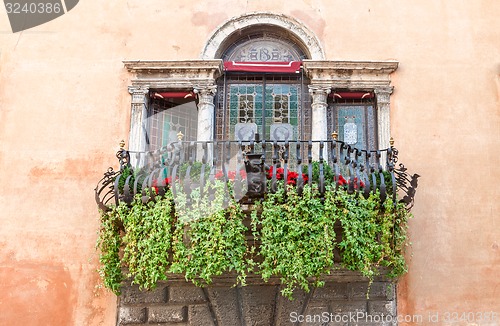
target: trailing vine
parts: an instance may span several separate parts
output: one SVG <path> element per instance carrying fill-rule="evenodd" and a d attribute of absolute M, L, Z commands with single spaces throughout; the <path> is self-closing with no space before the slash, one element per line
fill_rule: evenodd
<path fill-rule="evenodd" d="M 272 275 L 280 277 L 282 283 L 286 286 L 281 290 L 284 296 L 291 298 L 294 289 L 297 285 L 308 292 L 311 284 L 310 278 L 314 278 L 313 285 L 318 286 L 324 285 L 319 276 L 330 271 L 334 263 L 335 236 L 334 221 L 326 214 L 325 207 L 319 197 L 315 195 L 315 189 L 306 185 L 301 196 L 297 193 L 296 188 L 291 186 L 280 187 L 276 193 L 267 195 L 262 204 L 262 213 L 260 217 L 253 215 L 253 223 L 261 226 L 261 230 L 255 229 L 254 236 L 260 238 L 261 242 L 259 253 L 264 259 L 258 266 L 258 271 L 266 282 Z"/>
<path fill-rule="evenodd" d="M 106 287 L 119 294 L 121 285 L 126 277 L 143 289 L 153 289 L 159 280 L 167 280 L 169 273 L 181 273 L 188 280 L 199 286 L 211 284 L 214 277 L 231 271 L 237 275 L 236 284 L 244 285 L 247 273 L 252 272 L 260 275 L 266 282 L 272 277 L 279 277 L 283 286 L 282 294 L 290 299 L 296 287 L 309 291 L 312 286 L 323 286 L 322 276 L 340 267 L 359 272 L 371 281 L 380 271 L 380 267 L 387 268 L 389 277 L 398 277 L 406 272 L 404 253 L 407 243 L 407 222 L 411 214 L 399 203 L 395 203 L 389 198 L 382 202 L 378 191 L 365 198 L 357 193 L 349 194 L 346 185 L 327 184 L 324 196 L 320 196 L 317 185 L 317 170 L 312 169 L 312 186 L 306 184 L 299 195 L 296 186 L 297 175 L 289 174 L 286 181 L 278 170 L 279 179 L 277 191 L 255 201 L 250 219 L 252 233 L 256 240 L 253 244 L 246 241 L 248 230 L 244 223 L 247 216 L 240 203 L 231 198 L 232 187 L 237 181 L 212 180 L 204 187 L 191 187 L 186 194 L 183 182 L 178 180 L 168 180 L 165 194 L 153 196 L 145 203 L 139 194 L 130 205 L 123 203 L 99 214 L 101 224 L 97 245 L 100 250 L 100 274 Z M 335 225 L 341 225 L 342 235 L 335 235 Z M 340 252 L 340 264 L 334 262 L 335 251 Z M 151 191 L 158 193 L 158 188 L 154 182 Z"/>
<path fill-rule="evenodd" d="M 124 205 L 119 206 L 124 227 L 125 233 L 123 237 L 124 249 L 123 262 L 128 268 L 128 277 L 132 277 L 132 282 L 146 289 L 154 289 L 159 280 L 165 280 L 170 263 L 169 255 L 171 247 L 173 217 L 174 213 L 173 200 L 171 192 L 167 192 L 164 197 L 156 196 L 155 199 L 144 204 L 140 195 L 136 196 L 134 203 L 130 208 Z"/>
<path fill-rule="evenodd" d="M 176 273 L 184 273 L 186 279 L 199 286 L 212 283 L 212 277 L 235 270 L 238 275 L 237 282 L 245 285 L 246 269 L 245 256 L 247 249 L 245 239 L 245 233 L 248 229 L 243 225 L 244 214 L 239 204 L 232 199 L 228 198 L 227 184 L 217 180 L 206 191 L 214 191 L 214 199 L 209 201 L 207 197 L 201 196 L 199 188 L 194 190 L 189 197 L 191 200 L 189 205 L 187 194 L 179 194 L 176 199 L 176 208 L 177 220 L 173 242 L 174 255 L 171 272 Z"/>
<path fill-rule="evenodd" d="M 404 208 L 403 204 L 394 204 L 390 198 L 382 203 L 378 192 L 370 195 L 367 199 L 361 196 L 352 195 L 347 193 L 346 189 L 341 187 L 337 190 L 327 191 L 325 195 L 325 205 L 332 213 L 333 218 L 340 221 L 342 228 L 342 239 L 338 244 L 341 254 L 341 265 L 347 269 L 360 272 L 371 281 L 379 272 L 379 266 L 389 267 L 388 276 L 396 277 L 406 273 L 406 265 L 404 257 L 404 250 L 406 243 L 406 235 L 407 221 L 410 215 Z"/>
<path fill-rule="evenodd" d="M 121 267 L 120 250 L 123 244 L 120 229 L 121 221 L 119 216 L 117 207 L 113 207 L 112 209 L 106 212 L 100 210 L 100 228 L 96 245 L 96 247 L 100 249 L 100 255 L 99 259 L 100 263 L 100 267 L 98 271 L 105 287 L 109 289 L 119 296 L 123 277 Z"/>

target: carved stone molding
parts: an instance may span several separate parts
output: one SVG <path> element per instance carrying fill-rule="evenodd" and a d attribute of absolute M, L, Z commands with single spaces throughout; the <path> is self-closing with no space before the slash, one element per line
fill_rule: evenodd
<path fill-rule="evenodd" d="M 217 91 L 217 86 L 215 85 L 198 85 L 194 86 L 194 93 L 198 94 L 199 101 L 199 105 L 198 106 L 206 104 L 214 105 L 213 104 L 214 97 Z"/>
<path fill-rule="evenodd" d="M 393 91 L 393 87 L 382 87 L 373 89 L 377 99 L 378 121 L 378 142 L 380 148 L 386 148 L 390 146 L 390 135 L 391 137 L 390 128 L 390 96 Z"/>
<path fill-rule="evenodd" d="M 252 26 L 268 26 L 277 30 L 285 31 L 290 34 L 308 50 L 310 57 L 315 60 L 322 60 L 326 57 L 318 39 L 305 25 L 293 18 L 285 15 L 280 15 L 268 12 L 254 12 L 245 14 L 230 19 L 218 27 L 210 37 L 201 54 L 201 58 L 206 59 L 213 59 L 219 54 L 221 47 L 230 36 Z"/>
<path fill-rule="evenodd" d="M 204 86 L 200 85 L 194 86 L 194 92 L 198 94 L 198 119 L 197 140 L 209 141 L 214 139 L 213 138 L 214 123 L 215 111 L 214 99 L 217 89 L 217 85 L 208 85 Z"/>
<path fill-rule="evenodd" d="M 312 107 L 313 109 L 319 105 L 326 107 L 327 103 L 327 97 L 328 95 L 331 91 L 331 87 L 325 86 L 318 86 L 313 84 L 308 87 L 313 100 L 312 103 Z"/>
<path fill-rule="evenodd" d="M 376 94 L 377 98 L 377 103 L 380 104 L 389 104 L 390 102 L 390 95 L 391 95 L 393 91 L 393 87 L 392 86 L 390 87 L 379 87 L 374 89 L 374 93 Z"/>
<path fill-rule="evenodd" d="M 303 67 L 306 75 L 311 79 L 311 83 L 317 86 L 322 86 L 332 88 L 361 89 L 372 89 L 390 86 L 390 74 L 396 70 L 398 66 L 398 62 L 394 61 L 385 61 L 381 62 L 369 61 L 330 61 L 324 60 L 320 61 L 304 60 Z"/>
<path fill-rule="evenodd" d="M 145 103 L 145 95 L 148 94 L 149 90 L 149 85 L 142 85 L 138 86 L 129 86 L 128 89 L 129 93 L 132 95 L 132 99 L 131 103 L 136 105 L 140 105 Z"/>
<path fill-rule="evenodd" d="M 184 60 L 182 61 L 124 61 L 125 66 L 128 71 L 135 74 L 132 80 L 132 86 L 156 88 L 185 89 L 192 89 L 196 86 L 206 86 L 213 85 L 215 81 L 223 72 L 223 65 L 222 60 Z"/>
<path fill-rule="evenodd" d="M 314 84 L 309 86 L 309 92 L 312 97 L 312 121 L 311 140 L 327 140 L 327 132 L 328 128 L 327 115 L 327 99 L 328 95 L 331 91 L 331 87 L 326 87 L 322 85 L 316 85 Z M 313 159 L 317 161 L 320 157 L 320 149 L 319 144 L 314 143 L 312 151 Z M 323 158 L 326 159 L 327 157 L 326 148 L 323 151 Z"/>
<path fill-rule="evenodd" d="M 146 115 L 147 116 L 146 110 L 147 100 L 148 102 L 147 95 L 149 92 L 149 85 L 136 85 L 134 86 L 129 86 L 128 90 L 132 97 L 131 100 L 130 131 L 129 136 L 129 150 L 136 151 L 141 151 L 145 149 L 146 143 L 145 136 L 143 132 L 143 128 Z M 135 163 L 133 157 L 131 163 Z"/>

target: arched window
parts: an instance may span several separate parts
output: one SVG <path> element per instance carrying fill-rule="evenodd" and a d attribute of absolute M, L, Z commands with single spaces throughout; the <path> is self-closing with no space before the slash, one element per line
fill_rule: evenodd
<path fill-rule="evenodd" d="M 147 118 L 145 122 L 146 131 L 146 149 L 151 150 L 156 150 L 178 140 L 178 132 L 182 133 L 185 140 L 192 141 L 196 140 L 197 134 L 197 106 L 193 94 L 185 92 L 164 92 L 152 90 L 149 95 L 149 104 L 147 107 Z"/>
<path fill-rule="evenodd" d="M 310 104 L 307 86 L 308 82 L 302 71 L 300 63 L 303 59 L 307 59 L 307 55 L 302 46 L 295 43 L 286 31 L 275 28 L 270 31 L 270 27 L 261 26 L 238 33 L 239 38 L 234 40 L 231 36 L 225 43 L 229 45 L 220 55 L 224 62 L 225 71 L 222 77 L 218 79 L 218 88 L 216 119 L 216 139 L 243 140 L 253 139 L 258 132 L 260 139 L 273 140 L 286 140 L 306 139 L 310 129 L 309 109 Z"/>
<path fill-rule="evenodd" d="M 188 140 L 209 141 L 214 139 L 245 140 L 252 138 L 258 133 L 261 139 L 272 140 L 329 140 L 333 132 L 337 133 L 339 139 L 360 148 L 385 148 L 389 146 L 390 132 L 390 99 L 392 90 L 390 74 L 396 70 L 398 65 L 397 61 L 338 61 L 328 60 L 316 36 L 304 25 L 291 17 L 264 12 L 255 12 L 232 18 L 218 27 L 209 38 L 202 51 L 200 60 L 160 61 L 125 61 L 125 67 L 135 75 L 128 90 L 132 94 L 131 113 L 130 149 L 140 151 L 153 147 L 159 147 L 173 140 L 177 128 Z M 190 93 L 193 97 L 185 97 L 168 100 L 173 94 L 168 94 L 161 99 L 150 97 L 156 93 Z M 184 130 L 176 122 L 187 110 L 191 113 L 183 120 Z M 318 150 L 313 147 L 313 160 L 318 158 Z M 183 106 L 177 113 L 174 108 Z"/>

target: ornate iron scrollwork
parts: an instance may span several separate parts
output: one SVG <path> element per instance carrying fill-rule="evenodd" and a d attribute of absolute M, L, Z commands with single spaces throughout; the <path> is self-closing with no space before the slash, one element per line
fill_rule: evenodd
<path fill-rule="evenodd" d="M 380 192 L 382 202 L 390 195 L 395 202 L 397 192 L 403 195 L 399 201 L 404 203 L 408 210 L 413 206 L 419 175 L 410 175 L 403 164 L 398 164 L 398 152 L 391 141 L 391 147 L 383 150 L 371 151 L 356 148 L 336 139 L 334 132 L 332 140 L 322 141 L 303 141 L 287 140 L 261 141 L 257 133 L 252 141 L 219 141 L 191 142 L 183 141 L 180 134 L 179 140 L 153 152 L 133 152 L 134 168 L 130 162 L 130 152 L 124 149 L 124 143 L 120 143 L 120 149 L 116 154 L 120 168 L 119 172 L 109 168 L 95 189 L 95 198 L 99 208 L 105 210 L 121 201 L 131 205 L 135 196 L 139 194 L 145 202 L 157 196 L 163 196 L 169 188 L 175 197 L 179 190 L 187 194 L 199 186 L 201 194 L 207 195 L 210 201 L 214 199 L 213 187 L 206 187 L 206 182 L 213 184 L 216 179 L 227 183 L 227 191 L 233 190 L 232 194 L 227 193 L 227 198 L 239 199 L 263 197 L 267 191 L 275 192 L 281 180 L 296 186 L 298 193 L 302 193 L 304 185 L 316 183 L 320 194 L 324 195 L 328 185 L 333 186 L 332 190 L 344 187 L 350 193 L 367 197 L 372 193 Z M 313 148 L 316 144 L 319 149 L 318 163 L 313 161 Z M 261 148 L 261 153 L 254 153 L 256 148 Z M 229 182 L 234 185 L 231 189 Z"/>
<path fill-rule="evenodd" d="M 263 155 L 256 153 L 246 154 L 245 167 L 247 178 L 247 197 L 260 197 L 264 195 L 266 191 L 266 180 L 264 164 Z"/>

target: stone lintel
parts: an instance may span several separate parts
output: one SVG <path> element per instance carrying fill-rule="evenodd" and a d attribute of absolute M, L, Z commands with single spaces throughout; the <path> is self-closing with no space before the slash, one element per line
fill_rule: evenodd
<path fill-rule="evenodd" d="M 137 86 L 148 85 L 152 88 L 189 89 L 191 89 L 196 86 L 209 85 L 213 85 L 215 80 L 223 73 L 223 65 L 222 60 L 193 60 L 171 61 L 138 61 L 124 61 L 125 68 L 130 72 L 136 74 L 132 80 L 132 85 Z"/>
<path fill-rule="evenodd" d="M 326 87 L 367 90 L 377 88 L 391 86 L 390 74 L 396 70 L 398 66 L 398 61 L 337 61 L 321 60 L 323 61 L 304 60 L 303 67 L 306 74 L 311 80 L 311 84 L 317 87 L 321 86 Z"/>

